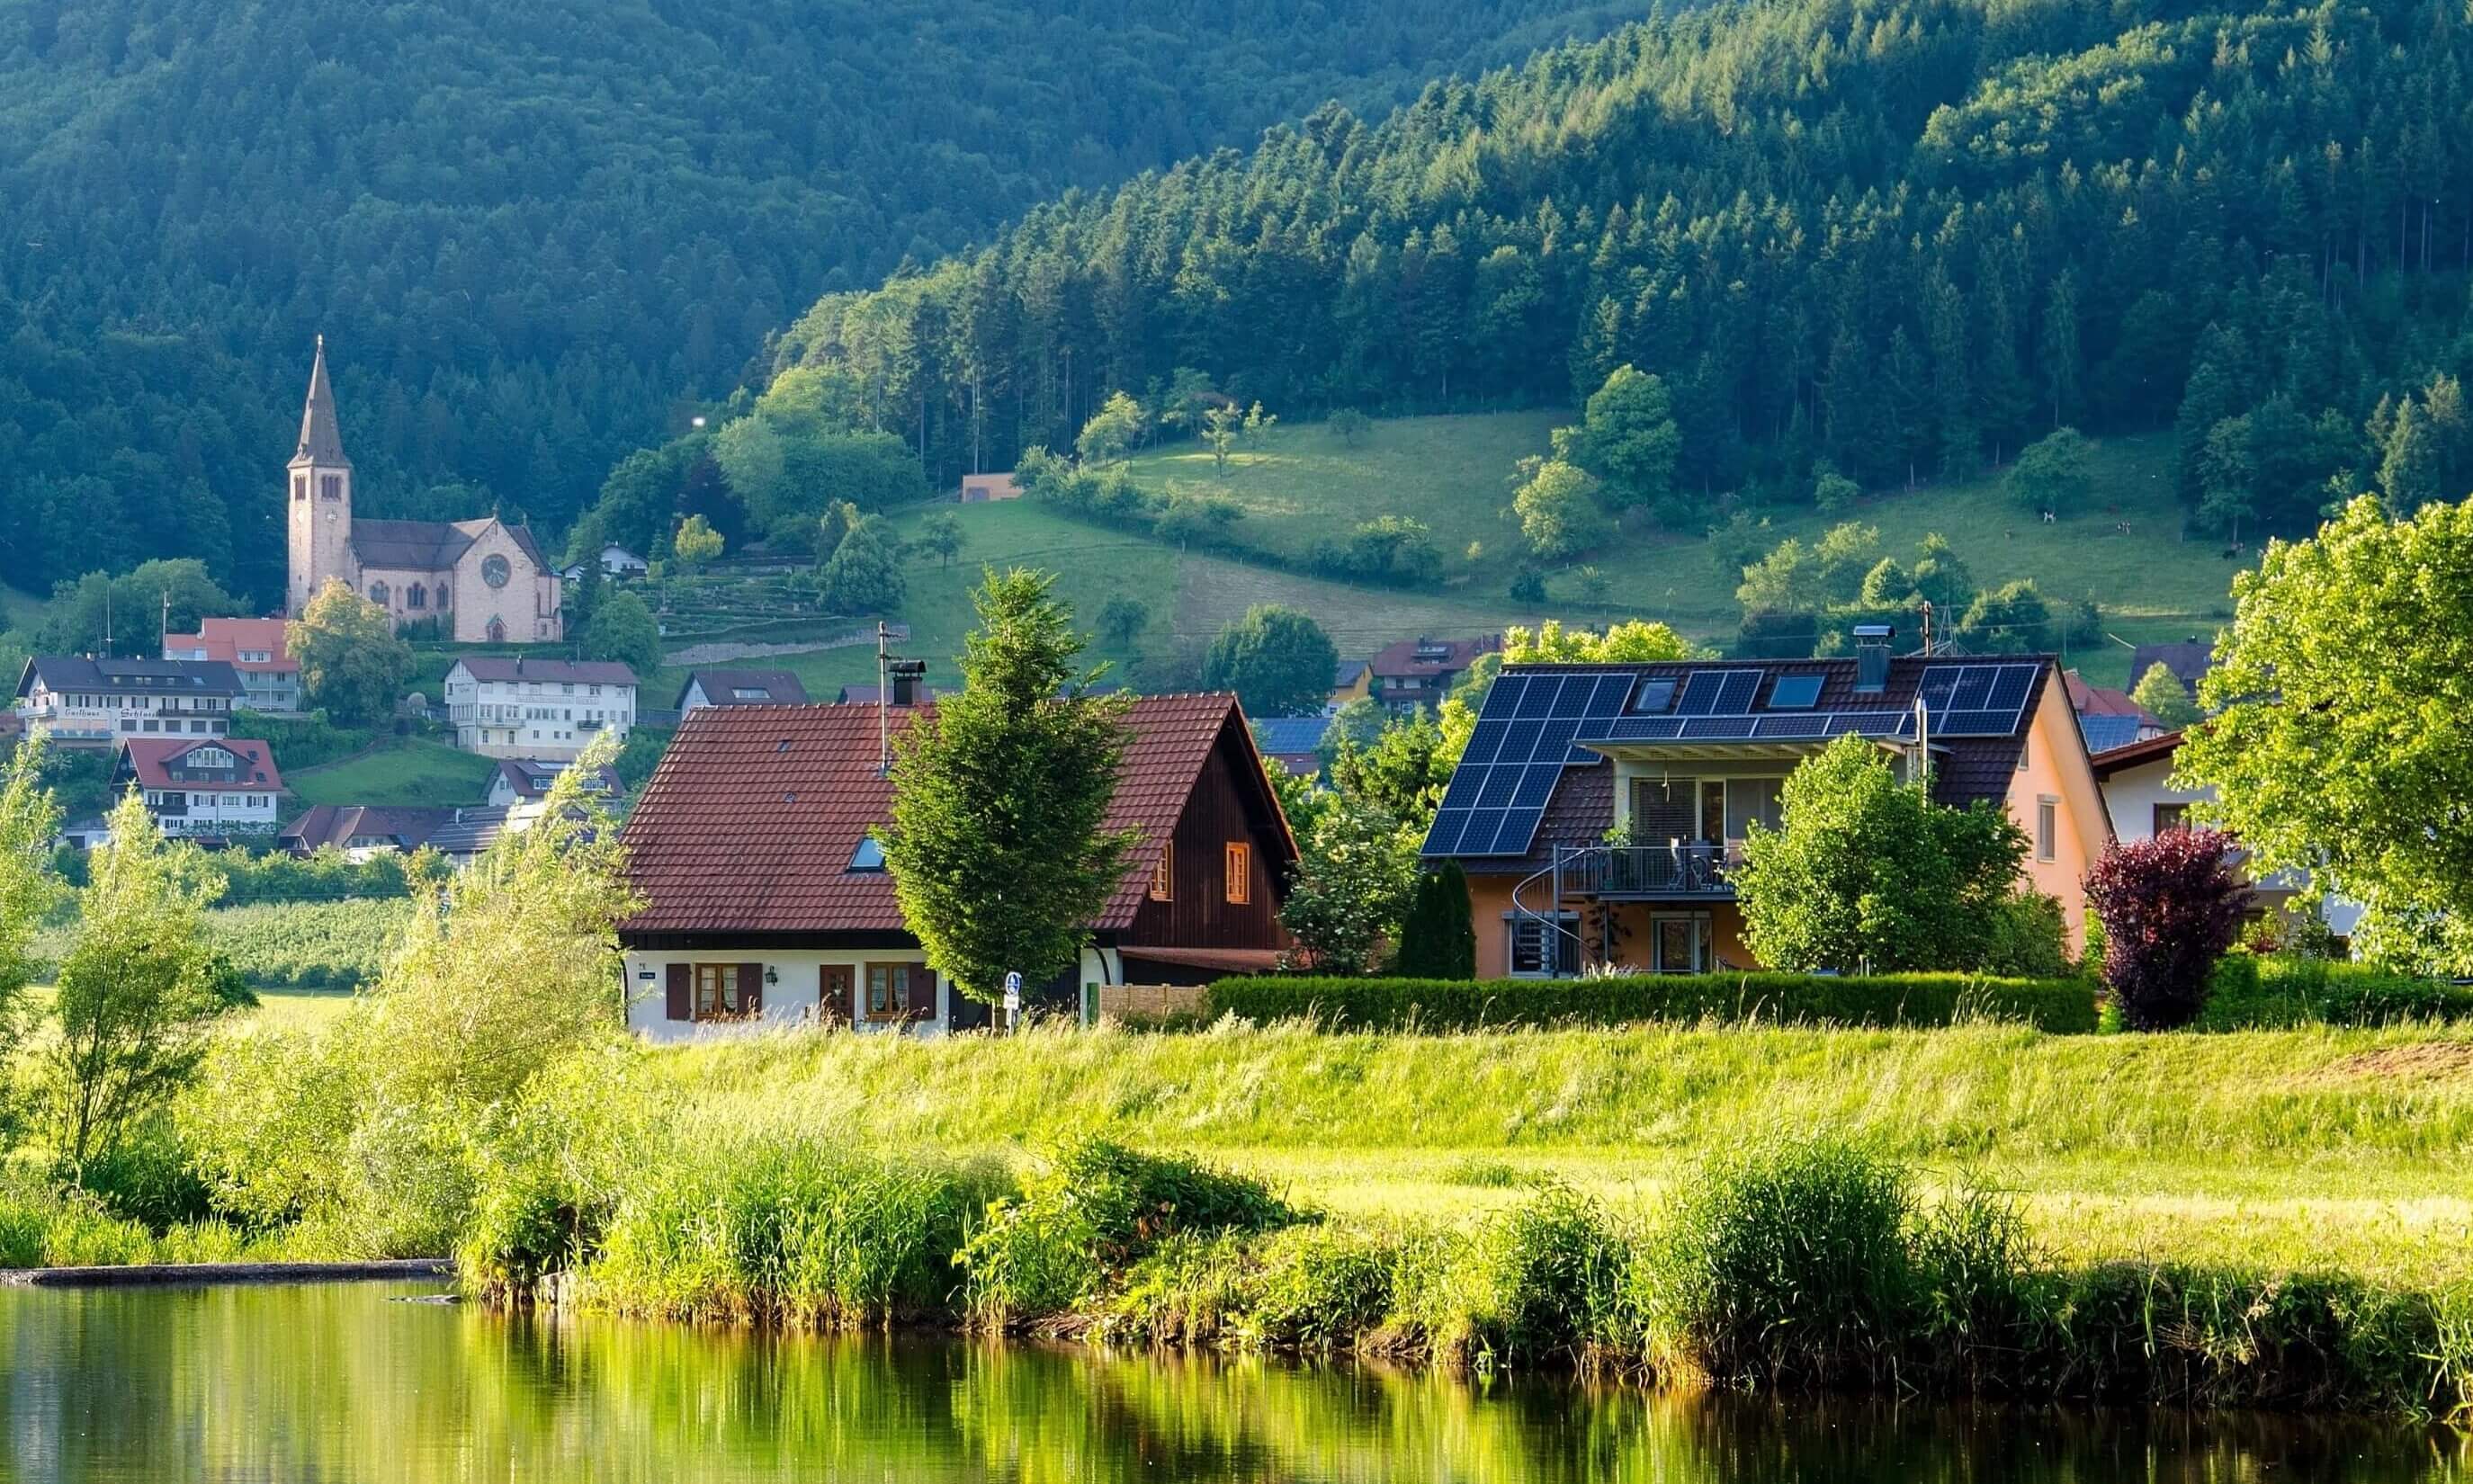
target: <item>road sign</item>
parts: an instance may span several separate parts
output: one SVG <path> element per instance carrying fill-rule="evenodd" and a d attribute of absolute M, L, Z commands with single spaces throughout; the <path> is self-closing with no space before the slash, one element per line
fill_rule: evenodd
<path fill-rule="evenodd" d="M 1004 980 L 1004 1007 L 1009 1016 L 1017 1014 L 1020 1011 L 1022 977 L 1019 971 L 1008 971 Z"/>

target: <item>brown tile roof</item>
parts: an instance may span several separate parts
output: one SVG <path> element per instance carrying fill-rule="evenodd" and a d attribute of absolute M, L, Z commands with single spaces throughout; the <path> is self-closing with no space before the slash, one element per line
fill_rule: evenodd
<path fill-rule="evenodd" d="M 441 826 L 452 820 L 458 811 L 452 807 L 315 805 L 283 828 L 277 839 L 287 848 L 306 852 L 330 845 L 340 849 L 355 838 L 384 837 L 409 850 L 426 842 Z"/>
<path fill-rule="evenodd" d="M 497 771 L 518 799 L 528 801 L 544 798 L 561 775 L 575 765 L 571 762 L 544 759 L 508 758 L 499 760 Z M 615 797 L 625 792 L 614 768 L 605 767 L 586 778 L 583 785 L 586 791 Z"/>
<path fill-rule="evenodd" d="M 577 661 L 518 656 L 465 656 L 455 661 L 477 681 L 572 683 L 597 683 L 632 686 L 637 683 L 635 674 L 626 664 L 614 661 Z"/>
<path fill-rule="evenodd" d="M 2128 693 L 2115 688 L 2093 685 L 2083 681 L 2077 670 L 2063 672 L 2073 711 L 2085 715 L 2128 716 L 2162 726 L 2161 721 L 2137 703 Z"/>
<path fill-rule="evenodd" d="M 235 791 L 279 793 L 284 786 L 268 744 L 260 739 L 130 737 L 120 740 L 121 761 L 117 772 L 132 774 L 142 787 L 157 789 L 206 788 Z M 233 754 L 240 764 L 228 777 L 219 771 L 191 778 L 176 772 L 191 753 L 210 748 Z"/>
<path fill-rule="evenodd" d="M 1439 640 L 1424 636 L 1397 641 L 1377 652 L 1368 662 L 1373 674 L 1380 677 L 1429 677 L 1464 671 L 1477 657 L 1501 649 L 1501 635 L 1494 634 L 1471 638 Z"/>
<path fill-rule="evenodd" d="M 832 930 L 899 931 L 904 928 L 889 874 L 846 869 L 862 837 L 888 818 L 892 784 L 878 773 L 878 709 L 873 706 L 711 706 L 685 719 L 625 827 L 631 874 L 648 905 L 621 927 L 626 933 Z M 1141 832 L 1124 879 L 1092 928 L 1122 930 L 1144 900 L 1150 873 L 1216 742 L 1231 730 L 1250 756 L 1252 744 L 1234 698 L 1222 693 L 1137 698 L 1129 710 L 1129 742 L 1107 825 Z M 906 727 L 919 711 L 894 711 L 892 726 Z"/>

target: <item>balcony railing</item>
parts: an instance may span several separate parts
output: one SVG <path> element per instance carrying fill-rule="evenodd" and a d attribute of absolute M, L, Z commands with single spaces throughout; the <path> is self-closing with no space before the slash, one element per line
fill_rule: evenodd
<path fill-rule="evenodd" d="M 1664 845 L 1600 846 L 1561 852 L 1558 856 L 1562 890 L 1566 894 L 1617 898 L 1731 898 L 1736 894 L 1728 873 L 1734 859 L 1727 845 L 1681 842 Z"/>

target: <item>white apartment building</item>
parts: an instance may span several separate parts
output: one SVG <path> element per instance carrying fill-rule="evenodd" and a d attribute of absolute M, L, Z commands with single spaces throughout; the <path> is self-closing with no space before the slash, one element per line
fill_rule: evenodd
<path fill-rule="evenodd" d="M 593 740 L 607 733 L 622 741 L 636 721 L 637 681 L 625 663 L 503 657 L 474 657 L 459 659 L 446 675 L 444 697 L 459 748 L 484 756 L 571 761 Z"/>
<path fill-rule="evenodd" d="M 246 702 L 245 686 L 231 664 L 221 660 L 99 658 L 78 656 L 40 656 L 28 659 L 15 691 L 15 713 L 29 726 L 43 726 L 59 745 L 107 749 L 127 738 L 148 736 L 220 737 L 228 733 L 231 711 Z"/>

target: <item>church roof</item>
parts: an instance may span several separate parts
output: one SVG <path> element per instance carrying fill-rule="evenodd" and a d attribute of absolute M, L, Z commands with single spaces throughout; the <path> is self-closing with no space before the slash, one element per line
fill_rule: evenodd
<path fill-rule="evenodd" d="M 341 443 L 339 423 L 324 357 L 323 334 L 318 339 L 299 443 L 293 463 L 328 467 L 350 467 Z"/>
<path fill-rule="evenodd" d="M 353 554 L 362 567 L 434 572 L 449 569 L 493 522 L 493 516 L 452 522 L 355 518 L 350 526 Z M 548 570 L 542 554 L 527 526 L 505 526 L 538 575 Z"/>

